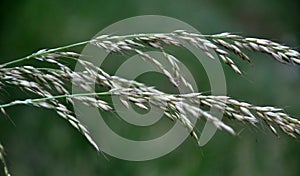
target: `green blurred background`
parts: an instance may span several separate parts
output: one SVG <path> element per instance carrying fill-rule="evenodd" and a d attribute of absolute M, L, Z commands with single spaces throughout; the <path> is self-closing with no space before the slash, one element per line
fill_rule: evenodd
<path fill-rule="evenodd" d="M 109 156 L 98 155 L 82 136 L 65 121 L 58 117 L 54 112 L 31 107 L 19 106 L 7 110 L 16 126 L 1 115 L 0 122 L 0 140 L 6 148 L 8 165 L 13 175 L 22 176 L 45 175 L 65 175 L 70 176 L 89 175 L 110 175 L 114 176 L 129 175 L 133 176 L 138 175 L 150 176 L 163 175 L 167 176 L 220 175 L 300 175 L 300 149 L 299 141 L 293 140 L 282 134 L 280 139 L 276 138 L 267 128 L 261 127 L 257 128 L 231 123 L 240 133 L 236 138 L 220 130 L 205 147 L 198 147 L 192 139 L 188 139 L 178 148 L 170 154 L 155 160 L 140 162 L 123 161 Z M 300 6 L 300 0 L 229 0 L 225 1 L 219 0 L 163 0 L 143 0 L 119 1 L 115 0 L 105 1 L 101 0 L 81 1 L 77 0 L 69 1 L 54 0 L 50 1 L 32 0 L 15 1 L 1 0 L 0 5 L 1 22 L 0 29 L 0 53 L 1 63 L 24 56 L 43 48 L 51 48 L 89 39 L 102 29 L 109 25 L 122 19 L 138 15 L 147 15 L 151 14 L 169 16 L 186 22 L 205 34 L 209 34 L 227 31 L 234 32 L 244 35 L 268 38 L 295 47 L 296 51 L 300 49 L 300 22 L 299 18 Z M 240 77 L 227 67 L 223 67 L 227 77 L 228 95 L 243 100 L 259 105 L 272 105 L 278 107 L 284 107 L 286 111 L 296 117 L 300 117 L 300 71 L 299 67 L 280 64 L 265 55 L 251 53 L 249 57 L 253 58 L 254 65 L 250 66 L 243 62 L 238 62 L 245 75 Z M 1 93 L 1 98 L 6 100 L 8 95 L 14 96 L 14 90 L 8 94 Z"/>

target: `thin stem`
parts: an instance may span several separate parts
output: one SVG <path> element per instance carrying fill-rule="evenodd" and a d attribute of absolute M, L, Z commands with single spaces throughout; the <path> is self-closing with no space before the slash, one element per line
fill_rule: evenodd
<path fill-rule="evenodd" d="M 40 52 L 34 53 L 28 56 L 18 59 L 5 63 L 1 65 L 0 64 L 0 68 L 6 67 L 13 64 L 17 63 L 33 58 L 47 54 L 59 51 L 66 49 L 72 48 L 77 46 L 81 46 L 86 44 L 90 41 L 85 41 L 81 42 L 65 46 L 52 49 L 46 50 L 42 52 Z"/>

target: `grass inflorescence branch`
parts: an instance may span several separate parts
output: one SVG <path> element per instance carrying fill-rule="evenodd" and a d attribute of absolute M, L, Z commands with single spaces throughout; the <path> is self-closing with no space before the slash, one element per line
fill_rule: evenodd
<path fill-rule="evenodd" d="M 248 62 L 252 62 L 244 51 L 253 51 L 267 54 L 282 63 L 300 64 L 300 56 L 299 52 L 288 47 L 266 39 L 250 38 L 228 33 L 224 33 L 212 35 L 205 35 L 193 33 L 182 30 L 178 30 L 168 33 L 160 33 L 138 34 L 120 36 L 102 35 L 90 40 L 52 49 L 44 49 L 23 58 L 17 59 L 0 65 L 0 89 L 5 89 L 9 86 L 14 86 L 23 91 L 33 93 L 37 98 L 28 97 L 24 100 L 15 100 L 0 105 L 1 112 L 5 115 L 7 108 L 17 105 L 31 105 L 41 108 L 45 108 L 53 110 L 83 134 L 86 139 L 100 152 L 99 148 L 90 135 L 88 130 L 76 117 L 74 113 L 69 107 L 74 104 L 74 100 L 79 101 L 88 106 L 98 108 L 104 111 L 110 111 L 114 109 L 102 96 L 117 96 L 124 105 L 129 108 L 130 102 L 143 109 L 147 109 L 149 103 L 163 110 L 166 117 L 174 121 L 179 121 L 198 142 L 198 135 L 192 123 L 193 119 L 205 119 L 220 129 L 235 135 L 235 130 L 205 109 L 213 108 L 222 112 L 226 118 L 254 125 L 263 120 L 273 133 L 278 135 L 277 128 L 281 129 L 284 133 L 294 138 L 300 135 L 300 121 L 288 115 L 281 109 L 268 106 L 258 106 L 238 101 L 226 96 L 218 96 L 206 95 L 194 91 L 192 86 L 181 73 L 179 65 L 179 58 L 165 51 L 165 46 L 169 45 L 182 48 L 187 43 L 201 50 L 211 59 L 217 59 L 216 55 L 237 73 L 243 74 L 234 61 L 238 57 Z M 106 51 L 118 53 L 131 52 L 157 67 L 170 81 L 175 86 L 184 85 L 191 93 L 181 94 L 169 94 L 143 83 L 111 75 L 87 60 L 81 59 L 80 54 L 71 51 L 74 47 L 86 45 L 90 44 Z M 171 65 L 171 69 L 167 68 L 164 64 L 144 51 L 148 47 L 153 48 L 162 52 L 165 59 Z M 79 72 L 73 71 L 68 63 L 76 61 L 84 69 Z M 50 67 L 37 67 L 33 65 L 25 65 L 27 59 L 42 63 Z M 73 94 L 70 88 L 71 84 L 82 89 L 84 93 Z M 3 148 L 1 144 L 0 158 L 4 164 L 5 170 L 8 173 L 3 154 Z M 102 92 L 94 92 L 94 84 L 107 90 Z"/>
<path fill-rule="evenodd" d="M 4 148 L 0 142 L 0 161 L 2 162 L 3 166 L 3 171 L 5 175 L 6 176 L 11 176 L 11 174 L 10 174 L 6 163 L 5 156 L 4 157 L 5 153 Z"/>

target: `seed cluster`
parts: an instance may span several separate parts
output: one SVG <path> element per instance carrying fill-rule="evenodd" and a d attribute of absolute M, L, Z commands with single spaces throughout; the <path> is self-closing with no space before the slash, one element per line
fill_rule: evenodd
<path fill-rule="evenodd" d="M 249 57 L 245 54 L 243 50 L 255 51 L 268 54 L 282 63 L 300 64 L 300 56 L 299 52 L 288 47 L 265 39 L 248 38 L 228 33 L 224 33 L 213 35 L 204 35 L 178 30 L 170 33 L 140 34 L 121 36 L 103 35 L 89 41 L 49 50 L 44 49 L 21 59 L 0 65 L 0 89 L 4 90 L 9 86 L 14 86 L 25 92 L 33 94 L 38 98 L 30 98 L 23 100 L 16 100 L 0 105 L 1 113 L 6 114 L 5 109 L 18 104 L 32 105 L 37 107 L 51 109 L 67 121 L 84 135 L 87 140 L 100 152 L 99 148 L 90 135 L 87 128 L 76 118 L 71 106 L 75 100 L 80 102 L 87 106 L 99 108 L 104 111 L 110 111 L 114 108 L 103 100 L 101 96 L 117 96 L 125 107 L 129 107 L 131 103 L 143 109 L 148 109 L 150 103 L 164 111 L 165 116 L 174 121 L 179 121 L 198 142 L 198 135 L 194 128 L 195 119 L 205 119 L 211 123 L 219 129 L 235 134 L 234 130 L 228 125 L 205 109 L 210 108 L 215 109 L 223 113 L 225 117 L 244 123 L 255 125 L 262 119 L 274 134 L 278 135 L 276 128 L 280 129 L 289 136 L 296 138 L 300 133 L 300 120 L 291 117 L 281 109 L 272 107 L 262 107 L 238 101 L 226 96 L 213 96 L 195 92 L 190 84 L 180 72 L 179 59 L 164 50 L 166 45 L 170 45 L 183 48 L 186 43 L 190 44 L 204 52 L 210 58 L 215 60 L 217 55 L 223 62 L 227 64 L 238 74 L 243 74 L 233 60 L 232 54 L 244 60 L 251 62 Z M 85 44 L 91 44 L 108 52 L 132 52 L 159 69 L 169 78 L 170 82 L 176 86 L 182 85 L 189 89 L 191 93 L 181 94 L 169 94 L 152 87 L 136 81 L 110 75 L 89 61 L 81 59 L 80 54 L 68 51 L 74 46 L 79 46 Z M 162 52 L 165 59 L 171 65 L 171 71 L 157 59 L 144 52 L 148 47 L 156 49 Z M 14 64 L 22 65 L 23 61 L 31 59 L 44 64 L 48 67 L 42 68 L 32 65 L 10 66 Z M 73 71 L 68 63 L 75 61 L 81 65 L 83 70 L 79 72 Z M 72 94 L 71 85 L 80 87 L 85 93 Z M 94 92 L 94 85 L 107 89 L 103 92 Z M 0 158 L 4 164 L 2 145 L 0 145 Z"/>

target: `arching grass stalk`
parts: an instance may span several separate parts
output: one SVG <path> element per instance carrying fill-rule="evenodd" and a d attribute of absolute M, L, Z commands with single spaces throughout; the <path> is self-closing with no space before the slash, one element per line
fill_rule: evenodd
<path fill-rule="evenodd" d="M 282 109 L 269 106 L 258 106 L 236 100 L 225 95 L 221 96 L 204 95 L 200 92 L 194 92 L 191 85 L 182 74 L 178 63 L 180 59 L 165 50 L 166 45 L 184 47 L 184 43 L 189 43 L 206 54 L 211 59 L 220 59 L 234 70 L 237 74 L 243 74 L 233 60 L 239 58 L 251 63 L 250 58 L 245 54 L 245 50 L 263 53 L 271 56 L 276 60 L 282 63 L 300 64 L 300 56 L 299 52 L 288 47 L 272 41 L 264 39 L 252 38 L 226 33 L 211 35 L 203 35 L 192 33 L 182 30 L 178 30 L 168 33 L 135 34 L 119 36 L 102 35 L 90 40 L 52 49 L 44 49 L 25 57 L 8 62 L 0 65 L 0 90 L 13 86 L 25 92 L 33 93 L 37 98 L 28 97 L 24 100 L 16 99 L 0 105 L 1 113 L 6 114 L 5 109 L 20 104 L 31 105 L 41 108 L 45 108 L 53 110 L 61 117 L 65 119 L 75 128 L 80 131 L 91 145 L 98 151 L 101 151 L 90 135 L 88 130 L 76 117 L 73 111 L 68 108 L 76 100 L 88 106 L 98 108 L 104 111 L 109 111 L 114 108 L 101 98 L 105 96 L 117 96 L 125 107 L 130 107 L 129 101 L 139 108 L 147 109 L 149 103 L 163 110 L 166 117 L 174 121 L 179 121 L 198 142 L 198 135 L 191 122 L 196 118 L 207 120 L 219 129 L 224 130 L 234 135 L 235 131 L 226 122 L 218 119 L 206 109 L 213 108 L 224 113 L 224 116 L 235 121 L 255 125 L 260 121 L 264 122 L 274 134 L 278 135 L 277 129 L 294 138 L 300 135 L 300 121 L 286 114 Z M 176 86 L 182 85 L 191 91 L 185 94 L 168 94 L 153 87 L 136 81 L 110 75 L 92 63 L 81 59 L 80 54 L 70 51 L 75 47 L 82 46 L 90 44 L 108 52 L 122 53 L 130 52 L 139 56 L 149 64 L 153 64 L 168 77 L 171 83 Z M 154 49 L 161 51 L 167 62 L 171 65 L 171 69 L 167 68 L 162 62 L 148 54 L 143 50 Z M 68 65 L 73 59 L 84 68 L 79 72 L 73 71 Z M 44 63 L 45 67 L 41 68 L 33 65 L 24 64 L 27 59 Z M 3 155 L 4 151 L 0 144 L 0 158 L 4 165 L 5 174 L 9 175 Z M 73 94 L 70 85 L 83 89 L 83 93 Z M 93 85 L 107 89 L 102 92 L 94 92 Z M 214 52 L 219 57 L 215 58 Z"/>

